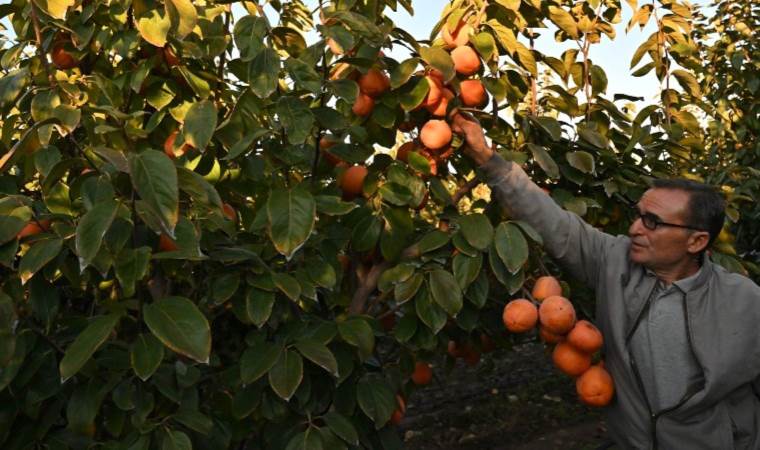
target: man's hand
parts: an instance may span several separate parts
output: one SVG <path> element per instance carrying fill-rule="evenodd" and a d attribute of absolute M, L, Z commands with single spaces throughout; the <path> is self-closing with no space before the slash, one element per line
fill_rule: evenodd
<path fill-rule="evenodd" d="M 452 130 L 456 133 L 464 135 L 466 144 L 463 148 L 466 155 L 473 159 L 475 163 L 479 166 L 488 161 L 493 156 L 493 150 L 487 145 L 482 127 L 478 121 L 468 114 L 456 113 L 452 119 Z"/>

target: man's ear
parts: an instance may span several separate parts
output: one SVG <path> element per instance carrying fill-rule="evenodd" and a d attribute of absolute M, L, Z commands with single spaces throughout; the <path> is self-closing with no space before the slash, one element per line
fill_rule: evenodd
<path fill-rule="evenodd" d="M 704 231 L 694 231 L 689 237 L 687 244 L 687 248 L 688 252 L 693 254 L 697 254 L 703 251 L 707 246 L 709 242 L 709 233 Z"/>

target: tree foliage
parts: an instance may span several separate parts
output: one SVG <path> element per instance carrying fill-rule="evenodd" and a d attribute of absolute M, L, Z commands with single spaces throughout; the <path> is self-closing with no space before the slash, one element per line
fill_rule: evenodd
<path fill-rule="evenodd" d="M 61 0 L 14 0 L 0 9 L 13 26 L 0 53 L 0 283 L 0 442 L 5 449 L 98 447 L 110 449 L 197 448 L 397 448 L 402 444 L 390 420 L 399 403 L 414 387 L 408 382 L 416 361 L 440 356 L 451 339 L 478 356 L 493 339 L 504 348 L 525 338 L 505 334 L 499 319 L 502 306 L 547 271 L 540 239 L 531 227 L 502 211 L 475 180 L 473 164 L 459 152 L 459 136 L 445 155 L 416 152 L 395 159 L 398 144 L 414 139 L 431 114 L 420 106 L 432 89 L 426 77 L 435 69 L 458 95 L 463 80 L 437 32 L 465 20 L 473 29 L 469 41 L 483 62 L 477 74 L 491 98 L 484 110 L 472 109 L 501 155 L 520 164 L 561 205 L 612 233 L 625 232 L 627 206 L 638 198 L 651 178 L 693 169 L 709 180 L 733 189 L 731 209 L 743 245 L 754 245 L 757 213 L 757 131 L 757 85 L 756 41 L 750 33 L 758 11 L 740 2 L 720 2 L 715 21 L 697 20 L 686 2 L 665 0 L 639 6 L 635 0 L 565 2 L 557 0 L 456 0 L 446 5 L 430 40 L 417 40 L 390 20 L 386 9 L 414 9 L 408 0 L 321 2 L 315 13 L 302 1 L 236 2 Z M 607 74 L 591 57 L 594 45 L 614 45 L 624 6 L 635 11 L 628 28 L 655 20 L 658 26 L 633 55 L 630 67 L 640 76 L 653 71 L 663 84 L 660 102 L 635 110 L 638 93 L 609 94 Z M 374 70 L 388 73 L 388 89 L 375 96 L 371 113 L 359 116 L 353 109 L 361 93 L 357 78 Z M 557 41 L 575 41 L 577 48 L 558 54 L 543 54 L 533 45 L 538 32 L 553 32 Z M 350 195 L 342 184 L 349 164 L 368 167 L 357 195 Z M 718 259 L 733 270 L 746 270 L 728 242 Z M 407 48 L 409 57 L 393 59 L 391 48 Z M 709 117 L 706 135 L 696 107 Z M 308 43 L 304 35 L 315 29 L 320 40 Z M 731 37 L 710 39 L 727 29 Z M 448 110 L 463 105 L 455 97 Z"/>

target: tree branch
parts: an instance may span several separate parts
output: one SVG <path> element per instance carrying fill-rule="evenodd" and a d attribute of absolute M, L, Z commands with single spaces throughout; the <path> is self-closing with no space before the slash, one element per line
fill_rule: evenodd
<path fill-rule="evenodd" d="M 37 44 L 37 48 L 38 52 L 46 71 L 48 77 L 49 83 L 51 87 L 57 87 L 57 82 L 51 71 L 50 64 L 48 60 L 47 55 L 43 50 L 42 45 L 41 31 L 35 5 L 32 2 L 31 7 L 31 17 L 33 24 L 34 31 Z"/>
<path fill-rule="evenodd" d="M 452 197 L 452 203 L 455 207 L 463 196 L 470 192 L 473 188 L 480 184 L 481 184 L 481 180 L 479 180 L 477 176 L 475 176 L 459 189 L 458 189 Z"/>

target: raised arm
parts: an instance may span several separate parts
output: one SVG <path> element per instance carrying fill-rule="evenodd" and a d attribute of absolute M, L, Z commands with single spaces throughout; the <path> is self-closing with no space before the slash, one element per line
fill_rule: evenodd
<path fill-rule="evenodd" d="M 555 258 L 568 270 L 591 287 L 596 287 L 598 276 L 605 253 L 615 240 L 615 238 L 592 227 L 576 215 L 563 209 L 558 205 L 531 180 L 521 167 L 500 157 L 487 145 L 481 125 L 472 118 L 457 114 L 453 119 L 453 131 L 464 135 L 466 141 L 465 152 L 479 167 L 492 191 L 492 196 L 509 211 L 512 217 L 527 222 L 536 229 L 543 238 L 545 248 L 550 255 Z"/>

